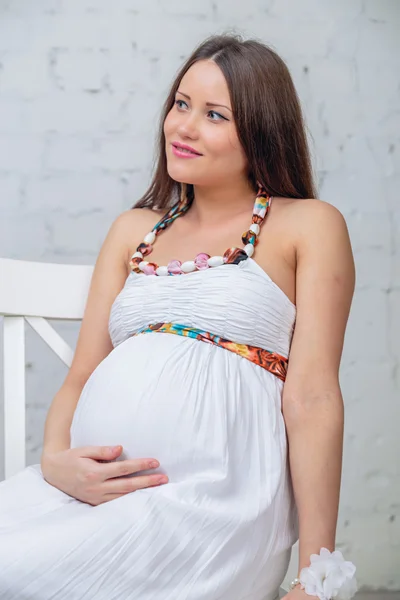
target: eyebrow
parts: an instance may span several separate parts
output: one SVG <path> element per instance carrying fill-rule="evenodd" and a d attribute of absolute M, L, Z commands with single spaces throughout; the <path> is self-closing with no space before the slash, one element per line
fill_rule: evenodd
<path fill-rule="evenodd" d="M 233 111 L 228 107 L 228 106 L 216 103 L 211 102 L 207 102 L 206 105 L 207 106 L 212 106 L 216 107 L 217 106 L 225 108 L 231 112 Z M 188 99 L 191 100 L 190 96 L 178 90 L 176 92 L 182 95 Z"/>

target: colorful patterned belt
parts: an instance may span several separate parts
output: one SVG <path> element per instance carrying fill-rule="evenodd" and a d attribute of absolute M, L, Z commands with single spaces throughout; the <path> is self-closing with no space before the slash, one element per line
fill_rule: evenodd
<path fill-rule="evenodd" d="M 180 324 L 172 323 L 158 323 L 142 328 L 132 335 L 134 336 L 142 333 L 155 332 L 171 333 L 200 340 L 224 348 L 241 356 L 249 360 L 255 364 L 269 371 L 283 381 L 285 381 L 288 363 L 288 359 L 274 352 L 250 345 L 240 344 L 233 342 L 214 334 L 197 329 L 184 326 Z"/>

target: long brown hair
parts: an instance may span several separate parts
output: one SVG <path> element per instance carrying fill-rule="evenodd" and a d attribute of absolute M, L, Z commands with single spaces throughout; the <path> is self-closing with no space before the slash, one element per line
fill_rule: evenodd
<path fill-rule="evenodd" d="M 153 178 L 149 188 L 134 207 L 168 208 L 179 199 L 183 186 L 168 175 L 163 127 L 165 119 L 174 104 L 176 92 L 184 75 L 195 62 L 202 60 L 213 60 L 220 68 L 228 85 L 234 118 L 239 139 L 248 161 L 250 181 L 257 192 L 256 181 L 260 182 L 270 195 L 297 198 L 314 198 L 315 192 L 310 157 L 300 103 L 289 71 L 282 59 L 269 47 L 255 40 L 243 40 L 239 35 L 218 35 L 208 38 L 196 48 L 179 71 L 164 105 L 161 117 L 155 168 Z M 193 196 L 193 186 L 188 184 L 187 189 L 189 195 Z"/>

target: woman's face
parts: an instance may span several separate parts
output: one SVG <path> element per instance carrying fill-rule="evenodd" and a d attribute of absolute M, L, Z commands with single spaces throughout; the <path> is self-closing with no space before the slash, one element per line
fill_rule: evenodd
<path fill-rule="evenodd" d="M 233 117 L 228 88 L 221 70 L 213 61 L 203 60 L 194 64 L 182 78 L 175 97 L 175 103 L 164 121 L 164 131 L 166 142 L 167 169 L 171 178 L 179 182 L 203 186 L 223 185 L 247 178 L 247 160 L 239 141 Z M 179 147 L 179 143 L 190 147 L 199 154 L 187 153 Z"/>

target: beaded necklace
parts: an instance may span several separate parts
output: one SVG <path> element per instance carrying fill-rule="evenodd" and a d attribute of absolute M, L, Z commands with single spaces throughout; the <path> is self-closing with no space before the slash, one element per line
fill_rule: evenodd
<path fill-rule="evenodd" d="M 182 262 L 173 259 L 167 266 L 159 266 L 155 263 L 144 260 L 152 251 L 157 235 L 166 228 L 177 218 L 187 212 L 193 201 L 186 194 L 182 193 L 181 200 L 175 204 L 144 238 L 144 240 L 137 248 L 131 259 L 130 264 L 133 271 L 147 275 L 163 276 L 172 275 L 181 275 L 199 270 L 218 267 L 227 264 L 237 264 L 253 255 L 260 231 L 261 226 L 270 208 L 272 199 L 260 184 L 254 204 L 252 222 L 248 230 L 242 235 L 243 248 L 235 247 L 230 248 L 221 256 L 210 256 L 205 253 L 199 253 L 193 261 Z M 150 324 L 131 334 L 132 336 L 153 332 L 166 333 L 189 337 L 218 346 L 237 354 L 270 372 L 281 380 L 285 381 L 288 364 L 288 358 L 270 350 L 245 344 L 240 344 L 215 334 L 178 323 L 167 322 Z"/>
<path fill-rule="evenodd" d="M 237 264 L 253 255 L 262 223 L 268 213 L 272 200 L 263 187 L 259 184 L 259 186 L 253 209 L 252 222 L 249 228 L 242 236 L 243 248 L 235 247 L 228 248 L 222 256 L 211 256 L 203 252 L 198 254 L 195 259 L 183 262 L 176 260 L 171 260 L 167 266 L 160 266 L 153 262 L 150 262 L 144 259 L 151 254 L 156 237 L 171 224 L 174 220 L 187 212 L 192 204 L 193 199 L 189 199 L 187 193 L 182 193 L 181 199 L 169 210 L 145 237 L 131 257 L 130 266 L 133 272 L 157 276 L 180 275 L 200 270 L 217 267 L 227 264 Z M 183 190 L 188 186 L 182 186 Z"/>

